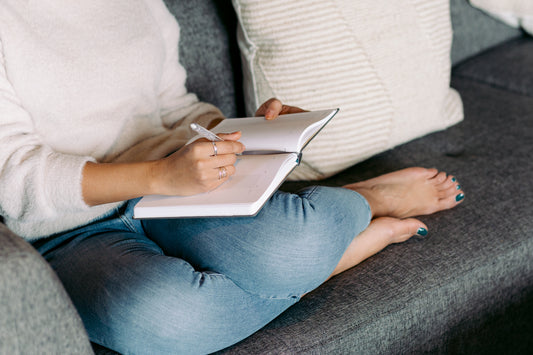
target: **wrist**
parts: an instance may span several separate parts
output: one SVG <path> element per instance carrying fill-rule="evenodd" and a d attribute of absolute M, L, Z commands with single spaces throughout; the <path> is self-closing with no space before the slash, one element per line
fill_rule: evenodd
<path fill-rule="evenodd" d="M 162 189 L 163 184 L 161 180 L 162 175 L 162 171 L 164 171 L 163 165 L 164 163 L 164 159 L 160 159 L 158 160 L 146 162 L 146 173 L 147 191 L 146 195 L 163 194 L 163 187 Z"/>

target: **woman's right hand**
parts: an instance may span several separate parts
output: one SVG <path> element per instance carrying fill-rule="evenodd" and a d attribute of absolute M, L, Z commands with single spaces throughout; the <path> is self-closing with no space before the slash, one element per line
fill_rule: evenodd
<path fill-rule="evenodd" d="M 237 159 L 236 154 L 244 152 L 244 145 L 237 140 L 241 137 L 240 131 L 229 134 L 219 134 L 224 141 L 216 142 L 216 156 L 213 142 L 201 139 L 183 147 L 171 155 L 156 162 L 153 169 L 154 189 L 158 195 L 191 195 L 206 192 L 214 189 L 224 182 L 235 173 L 235 163 Z"/>
<path fill-rule="evenodd" d="M 244 152 L 244 145 L 237 140 L 241 137 L 240 131 L 229 134 L 219 134 L 224 141 L 216 142 L 217 152 L 215 157 L 213 143 L 204 139 L 200 139 L 183 147 L 169 156 L 159 160 L 134 163 L 99 163 L 87 162 L 83 169 L 82 192 L 83 198 L 87 205 L 92 206 L 121 201 L 152 194 L 169 195 L 191 195 L 209 191 L 217 187 L 235 173 L 236 154 Z"/>

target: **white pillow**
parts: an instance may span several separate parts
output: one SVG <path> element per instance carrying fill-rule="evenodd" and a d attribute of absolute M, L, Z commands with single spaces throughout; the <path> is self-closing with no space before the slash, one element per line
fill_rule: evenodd
<path fill-rule="evenodd" d="M 533 35 L 533 0 L 470 0 L 471 4 L 476 7 L 499 19 L 509 25 L 516 28 L 521 27 L 526 31 Z"/>
<path fill-rule="evenodd" d="M 232 0 L 240 21 L 239 44 L 243 60 L 246 105 L 248 114 L 253 114 L 259 104 L 271 97 L 277 97 L 285 103 L 311 110 L 340 107 L 341 111 L 308 146 L 304 151 L 302 165 L 290 176 L 294 179 L 320 179 L 334 174 L 371 156 L 428 133 L 447 128 L 463 119 L 461 98 L 450 86 L 450 51 L 452 34 L 448 0 L 357 0 L 271 0 Z"/>

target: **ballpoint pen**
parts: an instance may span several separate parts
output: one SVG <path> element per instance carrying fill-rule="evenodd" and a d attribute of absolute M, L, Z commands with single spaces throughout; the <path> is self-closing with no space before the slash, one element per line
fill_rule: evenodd
<path fill-rule="evenodd" d="M 213 142 L 219 141 L 223 141 L 223 139 L 218 136 L 214 133 L 207 129 L 195 123 L 190 123 L 190 128 L 196 132 L 201 136 Z"/>

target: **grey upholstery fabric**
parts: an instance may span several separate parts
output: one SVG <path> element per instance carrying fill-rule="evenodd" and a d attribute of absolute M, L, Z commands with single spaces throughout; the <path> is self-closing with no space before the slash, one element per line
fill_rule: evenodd
<path fill-rule="evenodd" d="M 468 78 L 500 88 L 533 97 L 533 41 L 528 38 L 521 38 L 509 42 L 490 50 L 482 56 L 472 58 L 459 65 L 454 71 L 455 76 L 459 77 Z"/>
<path fill-rule="evenodd" d="M 0 224 L 0 336 L 0 354 L 91 354 L 92 350 L 86 333 L 82 323 L 62 285 L 44 259 L 27 243 L 7 229 L 4 225 Z"/>
<path fill-rule="evenodd" d="M 235 117 L 239 114 L 238 107 L 242 107 L 242 101 L 237 98 L 242 97 L 241 90 L 241 79 L 240 69 L 234 71 L 233 66 L 239 66 L 239 56 L 235 41 L 229 39 L 234 36 L 236 23 L 234 12 L 229 1 L 215 1 L 209 0 L 187 1 L 165 0 L 167 6 L 177 19 L 180 25 L 181 32 L 179 49 L 180 53 L 180 61 L 187 71 L 188 78 L 186 84 L 189 91 L 197 94 L 201 100 L 214 104 L 228 117 Z"/>
<path fill-rule="evenodd" d="M 231 354 L 260 353 L 343 353 L 374 354 L 417 353 L 425 351 L 441 353 L 473 351 L 489 353 L 510 345 L 508 339 L 499 345 L 488 338 L 473 347 L 462 335 L 475 333 L 474 325 L 490 315 L 501 313 L 509 305 L 533 298 L 533 173 L 531 162 L 533 147 L 533 102 L 531 98 L 465 79 L 455 79 L 452 84 L 461 92 L 465 106 L 465 121 L 449 130 L 419 139 L 373 158 L 324 182 L 330 185 L 339 185 L 412 165 L 434 166 L 456 175 L 466 191 L 467 199 L 458 208 L 422 218 L 429 226 L 430 232 L 426 238 L 416 237 L 402 244 L 392 246 L 353 269 L 329 281 L 255 335 L 227 351 Z M 447 137 L 463 139 L 463 151 L 450 154 L 442 145 L 434 150 L 433 145 Z M 308 183 L 285 183 L 283 189 L 292 191 Z M 531 314 L 529 312 L 529 330 L 533 329 Z"/>
<path fill-rule="evenodd" d="M 463 60 L 479 53 L 486 49 L 511 39 L 521 36 L 521 31 L 510 27 L 498 21 L 479 10 L 472 7 L 467 0 L 451 0 L 450 5 L 453 29 L 454 31 L 452 49 L 452 63 L 456 64 Z"/>

